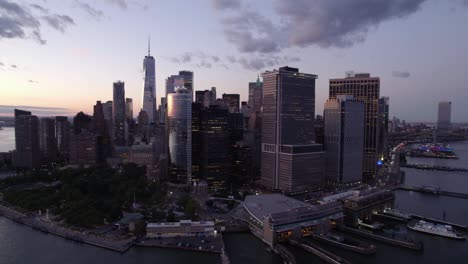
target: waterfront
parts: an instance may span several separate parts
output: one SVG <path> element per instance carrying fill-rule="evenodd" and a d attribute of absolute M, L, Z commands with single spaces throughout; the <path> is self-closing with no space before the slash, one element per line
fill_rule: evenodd
<path fill-rule="evenodd" d="M 92 246 L 67 240 L 53 235 L 43 233 L 26 226 L 21 225 L 0 216 L 0 263 L 34 263 L 38 264 L 55 263 L 114 263 L 118 264 L 141 263 L 220 263 L 220 257 L 215 254 L 156 248 L 133 247 L 124 254 L 117 253 Z M 424 242 L 424 251 L 420 252 L 399 248 L 376 242 L 378 252 L 372 256 L 365 256 L 325 246 L 329 250 L 353 263 L 439 263 L 443 262 L 452 263 L 465 263 L 468 258 L 468 241 L 457 241 L 411 232 L 415 238 Z M 466 207 L 468 200 L 456 198 L 403 191 L 396 191 L 395 205 L 402 211 L 442 219 L 445 210 L 447 221 L 468 225 L 468 211 Z M 271 263 L 277 264 L 282 263 L 281 259 L 273 253 L 269 251 L 267 246 L 253 235 L 246 233 L 225 234 L 224 240 L 231 263 L 235 264 L 248 263 L 262 264 Z M 422 185 L 440 187 L 444 190 L 468 193 L 468 172 L 451 172 L 431 171 L 412 169 L 404 169 L 406 173 L 406 184 L 410 186 L 418 186 Z M 459 142 L 451 144 L 460 160 L 422 159 L 410 158 L 409 162 L 458 167 L 468 167 L 468 142 Z M 0 132 L 0 151 L 8 151 L 9 146 L 14 146 L 14 129 L 6 128 Z M 323 263 L 320 259 L 300 249 L 289 247 L 296 257 L 297 263 Z M 7 142 L 6 138 L 12 141 Z"/>

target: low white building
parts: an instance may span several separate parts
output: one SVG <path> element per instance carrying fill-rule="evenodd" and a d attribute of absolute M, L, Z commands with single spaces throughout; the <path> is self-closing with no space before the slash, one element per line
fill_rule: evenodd
<path fill-rule="evenodd" d="M 214 222 L 212 221 L 207 221 L 193 222 L 190 220 L 182 220 L 178 222 L 175 222 L 147 223 L 147 237 L 175 237 L 180 236 L 180 237 L 203 236 L 214 236 L 216 232 L 215 233 Z"/>

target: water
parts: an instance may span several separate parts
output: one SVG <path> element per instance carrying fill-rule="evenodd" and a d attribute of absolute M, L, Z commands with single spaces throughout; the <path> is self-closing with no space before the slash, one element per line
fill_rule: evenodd
<path fill-rule="evenodd" d="M 2 127 L 4 128 L 0 130 L 0 152 L 7 152 L 15 149 L 15 143 L 14 128 L 12 127 Z"/>
<path fill-rule="evenodd" d="M 89 264 L 112 263 L 118 264 L 151 263 L 221 263 L 218 255 L 165 249 L 132 247 L 128 252 L 121 254 L 45 234 L 0 217 L 0 263 L 4 264 L 29 263 L 41 264 L 58 263 L 85 263 Z M 376 242 L 378 252 L 372 256 L 366 256 L 330 247 L 325 247 L 329 250 L 353 263 L 449 263 L 467 263 L 468 257 L 468 241 L 458 241 L 412 232 L 415 238 L 423 241 L 425 247 L 423 252 L 417 252 Z M 436 196 L 414 192 L 396 191 L 395 205 L 403 211 L 442 219 L 445 210 L 447 221 L 468 225 L 468 200 L 442 196 Z M 224 240 L 231 263 L 236 264 L 252 263 L 257 264 L 278 264 L 282 263 L 280 258 L 268 250 L 266 245 L 251 234 L 240 233 L 238 234 L 225 234 Z M 440 187 L 444 190 L 468 193 L 468 172 L 449 172 L 427 171 L 412 169 L 406 169 L 406 184 L 412 186 L 418 186 L 422 185 Z M 460 160 L 452 160 L 409 158 L 410 162 L 468 168 L 468 142 L 459 142 L 451 144 Z M 0 152 L 14 148 L 14 129 L 6 128 L 0 132 Z M 320 259 L 300 249 L 289 248 L 295 255 L 298 264 L 304 263 L 323 263 Z"/>

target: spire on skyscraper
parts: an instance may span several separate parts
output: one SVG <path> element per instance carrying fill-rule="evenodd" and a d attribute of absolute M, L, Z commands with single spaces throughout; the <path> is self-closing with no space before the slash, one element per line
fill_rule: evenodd
<path fill-rule="evenodd" d="M 148 56 L 150 56 L 150 36 L 148 36 Z"/>

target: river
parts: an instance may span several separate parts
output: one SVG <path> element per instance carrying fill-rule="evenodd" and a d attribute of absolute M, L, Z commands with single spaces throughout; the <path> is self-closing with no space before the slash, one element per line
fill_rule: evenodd
<path fill-rule="evenodd" d="M 133 247 L 128 252 L 121 254 L 45 234 L 0 217 L 0 263 L 10 264 L 29 263 L 41 264 L 58 263 L 85 263 L 89 264 L 108 263 L 118 264 L 171 263 L 220 263 L 220 258 L 216 255 L 205 253 L 199 253 L 153 248 L 145 248 Z M 424 252 L 417 252 L 376 242 L 378 252 L 372 256 L 366 256 L 328 247 L 326 248 L 353 263 L 467 263 L 468 257 L 468 242 L 451 240 L 418 233 L 414 233 L 415 238 L 424 241 Z M 395 205 L 403 211 L 441 219 L 445 210 L 447 220 L 468 226 L 468 200 L 441 196 L 435 196 L 413 192 L 396 191 Z M 266 245 L 252 235 L 246 233 L 224 234 L 225 245 L 232 264 L 278 264 L 282 263 L 281 259 L 269 251 Z M 442 172 L 406 169 L 406 185 L 413 186 L 430 186 L 439 187 L 444 190 L 468 193 L 468 172 Z M 457 142 L 450 145 L 461 159 L 457 160 L 425 159 L 415 159 L 409 158 L 409 162 L 422 163 L 460 167 L 468 167 L 468 142 Z M 7 128 L 0 130 L 0 152 L 10 150 L 14 143 L 14 136 L 13 129 Z M 307 263 L 323 263 L 320 259 L 300 249 L 291 248 L 296 257 L 298 264 Z"/>

